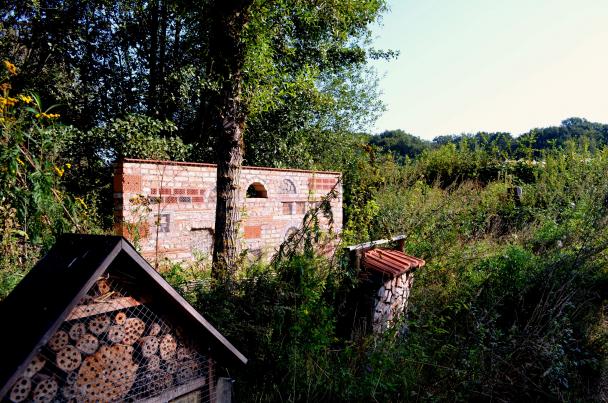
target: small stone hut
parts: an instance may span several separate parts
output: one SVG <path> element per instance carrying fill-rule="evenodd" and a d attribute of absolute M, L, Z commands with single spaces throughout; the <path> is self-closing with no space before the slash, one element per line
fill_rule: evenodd
<path fill-rule="evenodd" d="M 425 264 L 424 260 L 413 257 L 397 250 L 373 249 L 363 253 L 363 265 L 370 274 L 368 279 L 379 286 L 374 299 L 372 325 L 374 332 L 383 332 L 405 313 L 410 293 L 413 283 L 414 271 Z"/>
<path fill-rule="evenodd" d="M 166 258 L 173 260 L 191 260 L 195 258 L 208 256 L 212 253 L 216 206 L 216 164 L 125 159 L 116 164 L 114 178 L 114 209 L 118 233 L 135 241 L 144 257 L 150 261 Z M 256 167 L 243 167 L 240 175 L 239 202 L 241 209 L 240 236 L 242 250 L 246 250 L 253 257 L 270 257 L 290 233 L 300 227 L 305 214 L 310 208 L 316 206 L 324 195 L 334 190 L 337 196 L 330 201 L 333 218 L 332 231 L 339 233 L 342 226 L 342 196 L 341 173 L 334 172 Z M 328 221 L 320 223 L 329 230 Z"/>
<path fill-rule="evenodd" d="M 12 324 L 0 333 L 0 349 L 2 360 L 0 367 L 0 401 L 70 402 L 75 401 L 186 402 L 230 402 L 230 385 L 222 375 L 226 368 L 247 364 L 247 359 L 199 313 L 180 296 L 134 249 L 124 238 L 115 236 L 64 235 L 44 258 L 37 264 L 0 305 L 0 317 L 5 324 Z"/>
<path fill-rule="evenodd" d="M 388 240 L 381 240 L 353 246 L 346 248 L 350 251 L 352 262 L 359 271 L 362 278 L 361 292 L 362 298 L 356 303 L 361 305 L 359 319 L 370 325 L 374 333 L 380 333 L 392 326 L 403 316 L 406 311 L 410 292 L 413 285 L 414 272 L 425 265 L 425 261 L 402 252 L 404 236 L 398 236 Z M 378 246 L 396 241 L 396 249 L 385 249 Z"/>

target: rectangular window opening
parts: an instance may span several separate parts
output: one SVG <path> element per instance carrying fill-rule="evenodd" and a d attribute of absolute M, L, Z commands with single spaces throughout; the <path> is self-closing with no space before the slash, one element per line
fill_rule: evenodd
<path fill-rule="evenodd" d="M 157 216 L 157 224 L 159 227 L 159 232 L 163 233 L 167 233 L 170 232 L 170 214 L 161 214 Z"/>

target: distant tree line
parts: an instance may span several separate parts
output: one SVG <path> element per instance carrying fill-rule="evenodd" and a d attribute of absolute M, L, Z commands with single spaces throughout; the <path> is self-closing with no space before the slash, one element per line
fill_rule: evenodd
<path fill-rule="evenodd" d="M 446 144 L 453 144 L 465 146 L 471 150 L 483 150 L 495 156 L 513 159 L 521 158 L 538 157 L 542 154 L 543 150 L 563 148 L 569 142 L 573 141 L 593 152 L 608 144 L 608 124 L 591 122 L 583 118 L 574 117 L 562 121 L 560 126 L 555 126 L 543 128 L 535 128 L 517 137 L 505 132 L 480 132 L 472 134 L 446 135 L 435 137 L 431 142 L 400 130 L 385 131 L 378 135 L 369 137 L 369 143 L 391 153 L 400 161 L 418 156 L 426 150 L 430 150 Z"/>

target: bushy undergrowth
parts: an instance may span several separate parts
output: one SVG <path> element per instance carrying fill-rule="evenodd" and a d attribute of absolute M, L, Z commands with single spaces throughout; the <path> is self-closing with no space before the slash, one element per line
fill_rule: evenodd
<path fill-rule="evenodd" d="M 608 245 L 608 151 L 587 155 L 574 148 L 547 153 L 542 164 L 529 165 L 534 173 L 523 179 L 512 172 L 480 180 L 473 177 L 446 182 L 420 173 L 429 168 L 425 159 L 402 166 L 375 170 L 373 197 L 376 207 L 368 235 L 376 238 L 401 233 L 407 234 L 406 251 L 427 260 L 426 266 L 417 272 L 409 307 L 406 334 L 369 335 L 354 328 L 345 329 L 341 316 L 357 281 L 351 267 L 308 255 L 298 255 L 274 265 L 257 265 L 245 269 L 229 289 L 210 286 L 200 289 L 199 307 L 252 360 L 248 366 L 236 374 L 238 399 L 245 401 L 449 401 L 592 400 L 599 396 L 599 376 L 606 347 L 605 307 L 607 270 L 605 253 Z M 523 187 L 522 198 L 514 197 L 513 186 Z M 360 186 L 369 184 L 370 177 L 361 179 Z"/>
<path fill-rule="evenodd" d="M 597 330 L 598 318 L 606 297 L 606 270 L 605 253 L 608 240 L 607 215 L 608 180 L 604 174 L 608 166 L 607 150 L 589 155 L 572 146 L 568 149 L 546 153 L 541 164 L 529 164 L 534 170 L 533 181 L 513 174 L 496 175 L 494 180 L 469 180 L 446 183 L 436 179 L 431 184 L 419 175 L 418 167 L 393 180 L 378 196 L 381 214 L 376 218 L 378 234 L 404 232 L 407 236 L 406 250 L 427 260 L 427 266 L 417 273 L 410 305 L 408 323 L 410 332 L 403 346 L 404 358 L 421 364 L 413 385 L 425 392 L 421 397 L 442 400 L 504 400 L 589 399 L 597 393 L 593 380 L 604 346 L 589 337 L 591 329 Z M 410 379 L 415 366 L 405 364 L 396 379 Z M 524 189 L 521 199 L 514 197 L 513 188 L 517 184 Z M 401 390 L 409 389 L 405 383 Z"/>

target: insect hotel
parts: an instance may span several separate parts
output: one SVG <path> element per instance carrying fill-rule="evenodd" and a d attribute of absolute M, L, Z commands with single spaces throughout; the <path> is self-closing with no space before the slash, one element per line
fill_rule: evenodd
<path fill-rule="evenodd" d="M 120 401 L 135 402 L 230 402 L 230 380 L 221 376 L 226 368 L 246 364 L 247 359 L 168 284 L 134 249 L 124 238 L 115 236 L 64 235 L 0 305 L 0 316 L 4 324 L 13 324 L 0 333 L 2 360 L 0 367 L 0 401 L 67 402 L 91 401 L 102 402 Z"/>
<path fill-rule="evenodd" d="M 408 300 L 413 284 L 414 272 L 425 265 L 424 260 L 403 253 L 405 235 L 399 235 L 389 240 L 385 239 L 347 247 L 352 262 L 356 269 L 360 273 L 361 281 L 360 291 L 363 297 L 355 303 L 360 313 L 357 319 L 364 323 L 366 328 L 371 328 L 374 333 L 381 333 L 400 321 L 407 310 Z M 390 243 L 396 243 L 395 248 L 380 248 Z"/>

